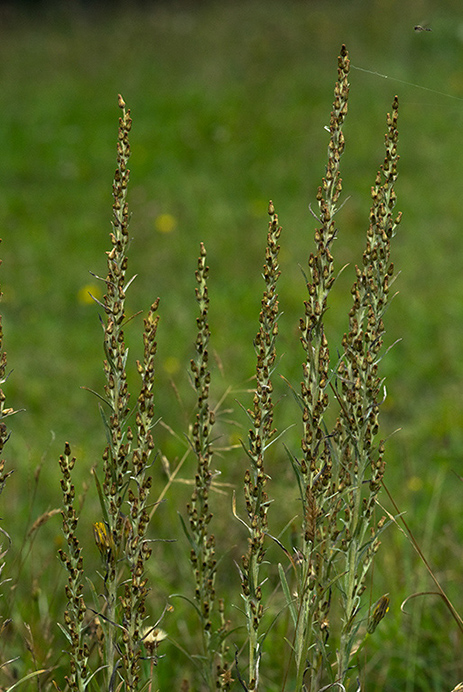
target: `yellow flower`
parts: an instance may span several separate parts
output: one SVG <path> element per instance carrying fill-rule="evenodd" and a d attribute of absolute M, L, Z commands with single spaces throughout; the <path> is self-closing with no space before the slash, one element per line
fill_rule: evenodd
<path fill-rule="evenodd" d="M 171 233 L 176 227 L 177 223 L 176 218 L 172 215 L 168 213 L 163 213 L 158 216 L 155 220 L 155 227 L 158 232 L 163 233 Z"/>
<path fill-rule="evenodd" d="M 106 523 L 102 522 L 95 522 L 93 525 L 94 538 L 96 545 L 102 556 L 106 559 L 109 553 L 113 552 L 115 548 L 115 543 L 114 538 L 111 534 Z M 124 521 L 122 540 L 117 548 L 115 557 L 118 558 L 122 547 L 129 535 L 131 530 L 130 519 L 121 513 L 120 514 Z"/>
<path fill-rule="evenodd" d="M 104 522 L 97 522 L 93 524 L 94 537 L 97 547 L 102 555 L 106 556 L 108 552 L 114 548 L 114 543 L 113 539 L 109 534 L 108 530 Z"/>

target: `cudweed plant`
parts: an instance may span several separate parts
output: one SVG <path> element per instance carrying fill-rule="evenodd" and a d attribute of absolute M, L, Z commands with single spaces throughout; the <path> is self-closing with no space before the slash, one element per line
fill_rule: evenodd
<path fill-rule="evenodd" d="M 325 330 L 325 318 L 336 277 L 332 252 L 337 235 L 335 221 L 342 189 L 340 162 L 344 147 L 343 123 L 347 113 L 349 58 L 344 45 L 338 60 L 338 77 L 331 119 L 326 172 L 317 193 L 315 248 L 308 258 L 305 309 L 299 328 L 304 357 L 299 401 L 302 418 L 301 452 L 289 454 L 299 490 L 299 543 L 293 555 L 275 538 L 289 562 L 288 570 L 278 565 L 283 606 L 290 622 L 287 663 L 277 689 L 314 692 L 331 687 L 347 690 L 352 680 L 355 653 L 384 617 L 390 604 L 388 594 L 380 596 L 369 614 L 362 598 L 385 520 L 376 518 L 375 508 L 385 469 L 384 443 L 379 436 L 379 412 L 385 389 L 379 372 L 384 334 L 384 316 L 395 271 L 390 259 L 390 245 L 401 216 L 394 216 L 397 169 L 397 97 L 387 118 L 386 155 L 372 190 L 372 203 L 362 264 L 356 268 L 348 330 L 342 339 L 340 353 L 333 362 Z M 106 435 L 102 469 L 93 471 L 102 514 L 94 524 L 94 539 L 101 556 L 101 583 L 98 589 L 84 569 L 84 544 L 78 539 L 79 518 L 72 475 L 76 461 L 67 442 L 60 460 L 64 546 L 59 555 L 67 572 L 66 607 L 61 628 L 67 641 L 66 689 L 81 692 L 88 689 L 115 691 L 153 690 L 153 676 L 161 641 L 168 636 L 155 625 L 147 625 L 147 563 L 152 552 L 148 536 L 154 416 L 154 382 L 158 300 L 153 303 L 143 323 L 143 359 L 136 364 L 142 385 L 132 408 L 127 383 L 128 349 L 125 344 L 126 294 L 133 280 L 127 278 L 129 233 L 128 190 L 131 116 L 119 96 L 120 117 L 113 194 L 113 226 L 107 259 L 106 294 L 99 304 L 104 311 L 103 332 L 105 387 L 99 399 Z M 210 498 L 214 475 L 212 467 L 215 411 L 210 402 L 209 330 L 206 249 L 201 245 L 196 274 L 198 307 L 196 353 L 191 365 L 196 396 L 196 413 L 189 440 L 197 462 L 192 495 L 182 522 L 189 542 L 194 591 L 193 605 L 199 618 L 201 656 L 187 655 L 200 671 L 199 690 L 242 688 L 254 692 L 261 689 L 269 629 L 265 614 L 274 607 L 266 591 L 266 542 L 270 536 L 269 447 L 280 439 L 274 423 L 273 382 L 276 367 L 279 308 L 277 291 L 280 226 L 272 201 L 263 276 L 265 285 L 254 348 L 257 358 L 248 443 L 243 445 L 248 461 L 244 474 L 244 516 L 239 517 L 234 496 L 231 510 L 245 528 L 247 540 L 238 569 L 241 592 L 237 629 L 233 630 L 225 617 L 225 601 L 216 595 L 219 572 Z M 15 412 L 4 407 L 5 397 L 0 389 L 0 452 L 9 436 L 3 419 Z M 238 640 L 234 662 L 228 660 L 229 643 L 241 627 L 247 641 Z M 0 321 L 0 386 L 5 382 L 6 365 Z M 0 493 L 8 476 L 0 461 Z M 335 407 L 335 424 L 329 428 L 327 414 Z M 179 672 L 173 669 L 170 687 L 178 682 Z M 89 640 L 92 627 L 98 631 L 97 642 Z M 190 689 L 184 680 L 181 690 Z"/>
<path fill-rule="evenodd" d="M 330 137 L 326 175 L 317 194 L 321 227 L 315 231 L 316 253 L 310 255 L 308 262 L 309 275 L 307 280 L 308 298 L 305 303 L 305 317 L 300 321 L 301 341 L 306 357 L 304 365 L 300 399 L 303 419 L 302 460 L 293 462 L 299 485 L 302 505 L 302 536 L 301 553 L 298 560 L 297 613 L 295 617 L 294 653 L 297 672 L 297 689 L 302 689 L 308 666 L 312 688 L 316 689 L 320 670 L 326 665 L 319 659 L 324 650 L 323 644 L 329 636 L 329 588 L 333 556 L 330 550 L 338 512 L 333 505 L 333 490 L 330 486 L 333 465 L 331 449 L 332 441 L 325 428 L 324 417 L 328 404 L 330 356 L 324 325 L 324 320 L 329 293 L 335 281 L 334 262 L 331 250 L 336 234 L 334 218 L 342 186 L 339 169 L 340 159 L 344 149 L 343 121 L 347 112 L 349 59 L 344 46 L 338 62 L 338 80 L 335 87 L 335 99 L 330 121 Z M 319 518 L 323 516 L 328 518 L 322 524 Z M 307 659 L 309 651 L 310 663 Z"/>
<path fill-rule="evenodd" d="M 339 58 L 326 171 L 317 195 L 319 228 L 315 232 L 316 251 L 309 256 L 304 318 L 299 322 L 305 358 L 300 396 L 303 429 L 302 456 L 290 455 L 301 495 L 301 543 L 293 557 L 286 550 L 296 582 L 290 587 L 285 569 L 279 568 L 281 584 L 294 627 L 290 654 L 295 666 L 293 689 L 314 691 L 327 682 L 348 687 L 353 652 L 359 648 L 361 637 L 372 633 L 388 609 L 388 596 L 381 597 L 369 618 L 362 613 L 362 598 L 367 573 L 377 549 L 384 520 L 375 521 L 374 509 L 384 470 L 384 442 L 376 443 L 382 382 L 378 372 L 384 328 L 383 322 L 393 271 L 389 245 L 401 216 L 393 218 L 395 195 L 393 187 L 397 174 L 397 98 L 388 121 L 385 161 L 372 189 L 372 205 L 362 268 L 357 267 L 348 330 L 342 341 L 342 355 L 333 368 L 323 322 L 335 277 L 332 249 L 337 235 L 335 220 L 341 193 L 340 161 L 344 148 L 343 122 L 347 113 L 349 58 L 344 45 Z M 102 409 L 108 444 L 103 456 L 103 482 L 96 481 L 102 508 L 102 520 L 94 525 L 95 539 L 102 555 L 104 596 L 96 612 L 104 634 L 104 663 L 109 690 L 120 684 L 129 690 L 138 689 L 147 584 L 144 565 L 151 552 L 146 537 L 148 521 L 149 461 L 154 445 L 151 433 L 154 417 L 153 386 L 157 301 L 144 321 L 144 362 L 137 365 L 143 382 L 135 413 L 136 434 L 129 425 L 130 409 L 126 378 L 127 349 L 124 342 L 125 296 L 131 280 L 127 281 L 128 210 L 127 201 L 130 114 L 120 98 L 121 117 L 118 144 L 118 163 L 113 186 L 113 230 L 106 282 L 104 337 L 106 386 Z M 245 525 L 250 538 L 239 569 L 247 637 L 248 658 L 246 683 L 241 654 L 235 656 L 234 672 L 228 662 L 223 598 L 218 600 L 218 619 L 215 615 L 217 560 L 209 498 L 212 481 L 212 430 L 215 418 L 210 402 L 209 338 L 206 251 L 202 244 L 198 262 L 196 295 L 199 308 L 196 356 L 191 365 L 198 407 L 190 441 L 197 461 L 192 498 L 187 507 L 188 525 L 183 523 L 189 542 L 195 589 L 194 605 L 200 620 L 202 636 L 201 676 L 207 689 L 231 687 L 233 671 L 245 690 L 259 690 L 261 662 L 267 633 L 262 623 L 266 607 L 262 587 L 266 579 L 262 572 L 270 502 L 266 488 L 268 478 L 264 463 L 268 447 L 278 439 L 273 421 L 272 378 L 275 369 L 278 314 L 277 280 L 280 227 L 272 202 L 264 270 L 265 289 L 255 345 L 257 360 L 253 408 L 247 412 L 252 425 L 245 450 L 250 463 L 244 477 Z M 70 689 L 86 689 L 89 673 L 82 627 L 86 607 L 82 595 L 82 559 L 75 533 L 77 521 L 73 507 L 74 490 L 69 478 L 74 461 L 67 446 L 61 460 L 64 500 L 64 527 L 69 553 L 61 555 L 70 575 L 67 591 L 70 606 L 65 616 L 65 632 L 71 644 L 71 674 L 68 679 Z M 332 431 L 327 431 L 326 416 L 330 404 L 338 407 L 338 419 Z M 282 682 L 283 690 L 292 674 L 290 660 Z M 340 622 L 332 622 L 334 598 L 339 603 L 336 612 Z M 121 583 L 125 569 L 130 576 Z"/>
<path fill-rule="evenodd" d="M 316 252 L 309 256 L 307 286 L 309 297 L 305 304 L 305 315 L 301 322 L 301 341 L 306 355 L 300 399 L 303 417 L 302 460 L 292 459 L 299 486 L 302 505 L 302 543 L 298 553 L 297 608 L 290 602 L 295 628 L 293 647 L 297 673 L 296 689 L 317 690 L 323 679 L 333 684 L 347 685 L 353 650 L 358 647 L 359 628 L 365 620 L 361 606 L 361 597 L 365 589 L 365 578 L 379 544 L 378 536 L 384 526 L 384 519 L 375 522 L 374 509 L 385 468 L 383 441 L 377 443 L 379 407 L 383 396 L 378 368 L 384 331 L 383 317 L 387 304 L 393 268 L 390 258 L 390 242 L 401 219 L 393 216 L 395 197 L 393 186 L 397 176 L 397 97 L 387 118 L 386 157 L 372 189 L 372 205 L 362 268 L 356 267 L 356 280 L 352 288 L 353 305 L 349 315 L 349 333 L 342 339 L 343 353 L 336 367 L 332 369 L 324 324 L 329 295 L 335 280 L 331 250 L 337 234 L 334 218 L 342 188 L 339 165 L 344 146 L 342 127 L 347 110 L 349 59 L 344 46 L 340 54 L 334 105 L 330 122 L 330 138 L 326 174 L 317 193 L 320 226 L 315 233 Z M 341 615 L 340 639 L 335 653 L 330 646 L 332 600 L 336 597 L 340 601 Z M 385 595 L 363 633 L 372 632 L 387 609 L 388 600 Z M 325 420 L 329 403 L 339 406 L 339 416 L 333 430 L 329 433 Z"/>
<path fill-rule="evenodd" d="M 190 530 L 185 529 L 191 548 L 190 557 L 194 575 L 195 587 L 195 607 L 199 615 L 201 624 L 203 657 L 203 677 L 209 688 L 229 689 L 230 679 L 229 667 L 226 658 L 227 648 L 225 642 L 227 626 L 224 616 L 224 601 L 220 598 L 219 605 L 220 624 L 213 628 L 212 617 L 216 599 L 215 585 L 217 565 L 215 550 L 215 536 L 209 530 L 212 514 L 209 507 L 209 495 L 213 476 L 212 463 L 211 435 L 216 416 L 209 403 L 211 374 L 209 368 L 209 354 L 208 350 L 210 335 L 208 320 L 209 301 L 207 279 L 209 268 L 206 264 L 206 248 L 201 244 L 196 275 L 197 284 L 196 295 L 199 311 L 197 321 L 196 358 L 191 360 L 191 367 L 197 399 L 197 411 L 192 433 L 192 447 L 197 460 L 197 468 L 191 500 L 187 507 Z"/>
<path fill-rule="evenodd" d="M 151 429 L 154 423 L 154 406 L 153 399 L 155 340 L 158 319 L 156 314 L 158 301 L 153 304 L 144 323 L 144 361 L 136 363 L 142 382 L 135 415 L 136 433 L 129 425 L 130 410 L 126 374 L 127 349 L 124 342 L 125 302 L 126 292 L 133 279 L 127 281 L 128 207 L 126 198 L 129 175 L 127 164 L 130 153 L 128 137 L 132 122 L 123 100 L 119 97 L 121 112 L 117 151 L 118 164 L 113 183 L 113 219 L 112 248 L 108 255 L 108 274 L 105 280 L 107 291 L 104 300 L 106 319 L 104 327 L 104 346 L 106 357 L 104 368 L 107 381 L 105 387 L 105 402 L 109 410 L 109 418 L 103 412 L 108 444 L 103 455 L 103 481 L 100 495 L 104 522 L 96 528 L 96 536 L 103 556 L 105 593 L 104 602 L 105 641 L 109 683 L 114 685 L 117 668 L 122 667 L 122 676 L 128 690 L 138 689 L 143 625 L 146 617 L 145 601 L 148 591 L 144 565 L 152 552 L 146 537 L 149 518 L 147 507 L 151 478 L 148 474 L 150 456 L 154 446 Z M 120 557 L 123 552 L 130 577 L 124 581 L 123 594 L 118 601 Z"/>
<path fill-rule="evenodd" d="M 111 234 L 112 248 L 107 254 L 108 273 L 105 280 L 106 292 L 102 305 L 107 319 L 103 322 L 106 384 L 101 409 L 106 431 L 107 446 L 103 454 L 103 483 L 95 476 L 102 512 L 102 520 L 94 524 L 95 541 L 102 557 L 104 593 L 100 599 L 94 589 L 97 621 L 103 632 L 104 662 L 107 689 L 139 690 L 141 648 L 143 643 L 148 589 L 145 565 L 151 554 L 147 532 L 149 520 L 150 458 L 154 445 L 152 430 L 154 419 L 153 393 L 158 301 L 153 304 L 144 321 L 144 359 L 136 364 L 142 382 L 134 413 L 130 408 L 126 369 L 128 352 L 124 339 L 124 325 L 126 321 L 125 300 L 126 292 L 133 279 L 127 281 L 128 207 L 126 198 L 129 175 L 127 164 L 130 154 L 128 135 L 132 122 L 123 100 L 119 97 L 121 113 L 117 148 L 117 166 L 113 186 L 113 230 Z M 62 559 L 69 573 L 69 581 L 66 591 L 70 608 L 65 614 L 66 633 L 71 643 L 71 666 L 70 689 L 83 690 L 87 687 L 89 674 L 87 666 L 88 648 L 82 644 L 82 623 L 86 609 L 82 596 L 82 557 L 75 533 L 77 517 L 73 507 L 74 489 L 70 481 L 70 474 L 75 460 L 70 458 L 70 450 L 68 444 L 60 461 L 64 502 L 64 531 L 68 546 L 68 554 L 62 553 Z M 135 433 L 129 423 L 129 418 L 134 414 Z"/>
<path fill-rule="evenodd" d="M 244 480 L 244 493 L 247 519 L 244 523 L 249 533 L 247 553 L 242 557 L 242 566 L 240 570 L 242 594 L 245 605 L 246 625 L 249 639 L 248 690 L 259 689 L 259 669 L 262 653 L 261 649 L 262 641 L 261 622 L 264 612 L 262 588 L 261 566 L 265 555 L 264 543 L 268 528 L 267 516 L 270 502 L 265 489 L 267 478 L 264 467 L 265 452 L 272 443 L 276 431 L 273 426 L 272 375 L 274 371 L 276 354 L 276 339 L 278 332 L 278 296 L 276 291 L 277 281 L 280 274 L 278 263 L 279 246 L 278 242 L 281 231 L 272 201 L 267 209 L 270 217 L 264 268 L 265 291 L 262 300 L 262 309 L 259 316 L 260 327 L 255 340 L 255 349 L 257 357 L 256 372 L 256 387 L 253 400 L 253 408 L 247 411 L 252 427 L 249 432 L 249 447 L 245 449 L 250 462 L 250 468 L 246 470 Z"/>
<path fill-rule="evenodd" d="M 339 433 L 338 442 L 343 475 L 341 479 L 346 500 L 344 511 L 344 535 L 340 542 L 346 569 L 340 583 L 344 618 L 338 660 L 338 675 L 342 680 L 346 676 L 355 636 L 358 629 L 357 622 L 361 596 L 365 588 L 365 577 L 379 544 L 378 536 L 384 526 L 384 517 L 375 523 L 374 510 L 385 469 L 384 442 L 375 443 L 378 433 L 379 405 L 383 399 L 382 380 L 378 373 L 384 332 L 383 316 L 388 303 L 389 289 L 394 270 L 390 257 L 390 244 L 402 215 L 393 216 L 396 197 L 393 186 L 397 176 L 397 124 L 398 104 L 397 97 L 387 118 L 386 151 L 385 159 L 372 190 L 372 203 L 366 246 L 363 256 L 363 268 L 356 267 L 357 279 L 352 287 L 353 305 L 349 315 L 350 332 L 343 338 L 344 357 L 340 362 L 337 374 L 338 394 L 342 403 L 337 429 Z M 368 625 L 370 632 L 375 623 L 374 616 Z"/>

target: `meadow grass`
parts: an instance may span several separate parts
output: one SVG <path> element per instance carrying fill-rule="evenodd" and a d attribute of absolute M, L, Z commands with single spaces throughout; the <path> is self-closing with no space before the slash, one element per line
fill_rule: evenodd
<path fill-rule="evenodd" d="M 12 375 L 4 387 L 12 406 L 28 410 L 15 418 L 9 446 L 11 466 L 18 468 L 2 497 L 2 517 L 15 516 L 14 526 L 4 524 L 14 541 L 7 558 L 16 589 L 11 603 L 16 625 L 14 650 L 23 653 L 24 621 L 30 624 L 41 657 L 57 637 L 63 578 L 49 549 L 50 540 L 60 547 L 59 521 L 51 512 L 61 504 L 55 461 L 67 438 L 77 456 L 77 488 L 86 508 L 81 535 L 90 537 L 101 510 L 87 471 L 100 457 L 104 439 L 94 400 L 80 386 L 100 391 L 104 383 L 100 355 L 94 345 L 99 327 L 87 291 L 97 292 L 88 268 L 102 275 L 107 221 L 108 181 L 112 174 L 113 94 L 123 90 L 138 118 L 133 136 L 131 207 L 137 223 L 130 255 L 137 278 L 128 296 L 132 313 L 146 305 L 146 296 L 163 295 L 165 328 L 159 333 L 159 415 L 176 434 L 157 426 L 157 442 L 171 468 L 188 448 L 180 438 L 190 419 L 195 398 L 184 371 L 193 349 L 191 278 L 200 239 L 206 244 L 214 294 L 209 317 L 219 367 L 212 384 L 215 401 L 233 387 L 219 417 L 220 445 L 227 448 L 246 436 L 246 420 L 238 414 L 254 368 L 248 345 L 254 337 L 264 221 L 270 192 L 284 221 L 286 237 L 280 256 L 280 372 L 297 384 L 300 364 L 292 355 L 303 285 L 296 263 L 310 254 L 313 223 L 306 208 L 322 171 L 333 56 L 346 36 L 355 64 L 458 96 L 459 84 L 455 63 L 460 44 L 451 31 L 451 2 L 436 16 L 430 43 L 418 43 L 410 28 L 416 7 L 388 9 L 375 24 L 365 3 L 352 3 L 339 28 L 340 3 L 332 2 L 322 11 L 274 3 L 272 13 L 258 3 L 241 3 L 226 11 L 212 4 L 104 17 L 67 16 L 12 19 L 2 42 L 4 95 L 8 104 L 1 117 L 6 129 L 3 156 L 9 175 L 2 193 L 4 320 Z M 451 184 L 439 185 L 451 169 L 456 180 L 461 165 L 454 155 L 461 104 L 351 70 L 353 97 L 346 132 L 349 153 L 342 165 L 351 198 L 338 214 L 345 239 L 338 246 L 337 265 L 357 261 L 364 232 L 369 189 L 379 157 L 383 115 L 396 90 L 401 96 L 401 172 L 398 189 L 407 224 L 396 243 L 400 293 L 388 317 L 389 343 L 404 337 L 383 362 L 389 393 L 383 409 L 386 434 L 401 426 L 402 432 L 388 441 L 391 489 L 401 509 L 412 513 L 412 524 L 453 600 L 458 598 L 456 566 L 462 553 L 457 506 L 461 488 L 451 480 L 461 454 L 460 358 L 461 316 L 457 196 Z M 374 568 L 378 594 L 389 593 L 392 599 L 389 614 L 371 640 L 363 668 L 379 689 L 449 689 L 461 677 L 458 632 L 447 627 L 447 615 L 434 596 L 409 602 L 407 616 L 400 613 L 399 604 L 410 593 L 431 588 L 429 579 L 398 533 L 389 529 Z M 171 538 L 178 533 L 177 508 L 186 506 L 191 495 L 191 462 L 169 502 L 160 505 L 153 519 L 154 535 Z M 167 543 L 155 575 L 160 594 L 180 590 L 188 578 L 188 563 L 177 565 L 177 547 Z M 349 269 L 341 277 L 325 325 L 330 337 L 343 332 L 353 274 Z M 229 463 L 211 492 L 225 498 L 242 486 L 242 463 Z M 294 481 L 284 455 L 277 455 L 279 473 L 274 503 L 294 495 Z M 135 318 L 126 328 L 132 354 L 143 356 L 137 341 L 141 323 Z M 232 547 L 243 539 L 237 528 L 230 529 L 228 507 L 216 530 L 229 529 Z M 190 653 L 196 647 L 191 616 L 186 609 L 180 636 L 191 636 Z M 298 414 L 286 397 L 281 421 L 283 429 Z M 163 612 L 163 597 L 152 594 L 152 613 Z M 274 645 L 271 657 L 278 671 L 282 651 Z M 168 481 L 158 465 L 156 488 Z M 32 498 L 18 513 L 18 496 Z M 120 40 L 138 48 L 121 53 Z M 136 371 L 128 371 L 129 384 L 136 384 Z M 288 393 L 277 381 L 277 398 Z M 93 561 L 95 568 L 101 556 L 95 547 Z M 240 561 L 240 549 L 231 548 L 233 557 Z"/>

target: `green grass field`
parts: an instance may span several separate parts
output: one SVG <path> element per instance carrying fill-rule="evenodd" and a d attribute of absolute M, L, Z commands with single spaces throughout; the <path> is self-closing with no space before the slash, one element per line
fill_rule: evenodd
<path fill-rule="evenodd" d="M 195 337 L 195 269 L 201 240 L 207 246 L 209 267 L 211 349 L 218 354 L 212 393 L 217 401 L 228 390 L 218 447 L 228 447 L 247 435 L 248 422 L 237 401 L 249 407 L 254 361 L 252 342 L 257 330 L 269 199 L 274 201 L 283 230 L 281 249 L 279 373 L 298 388 L 302 358 L 298 330 L 306 290 L 301 270 L 312 250 L 315 221 L 310 212 L 326 161 L 327 134 L 338 51 L 345 42 L 352 62 L 349 113 L 345 127 L 346 149 L 341 166 L 345 204 L 337 217 L 339 233 L 334 252 L 337 268 L 349 263 L 333 293 L 327 324 L 332 342 L 340 342 L 346 327 L 355 263 L 361 259 L 370 202 L 370 188 L 383 155 L 385 115 L 398 93 L 400 170 L 396 189 L 403 220 L 391 252 L 399 275 L 386 323 L 388 346 L 400 339 L 383 361 L 388 396 L 382 410 L 383 435 L 388 437 L 386 483 L 446 591 L 460 613 L 463 528 L 461 516 L 463 437 L 463 271 L 461 128 L 463 124 L 463 15 L 458 0 L 392 2 L 332 0 L 324 2 L 238 0 L 234 2 L 158 2 L 128 9 L 47 6 L 16 11 L 4 9 L 0 33 L 1 137 L 0 246 L 4 346 L 12 372 L 4 388 L 8 406 L 26 410 L 11 419 L 12 434 L 5 451 L 8 468 L 16 469 L 1 499 L 2 525 L 13 538 L 5 572 L 16 581 L 10 614 L 17 626 L 28 621 L 42 651 L 50 640 L 62 649 L 56 624 L 64 602 L 64 576 L 55 556 L 62 534 L 58 515 L 26 538 L 35 519 L 61 504 L 57 459 L 68 439 L 76 455 L 79 492 L 87 482 L 88 561 L 98 562 L 91 531 L 99 505 L 88 471 L 99 460 L 106 441 L 96 398 L 81 387 L 103 390 L 103 351 L 98 307 L 87 295 L 103 289 L 89 272 L 105 277 L 105 255 L 109 242 L 119 92 L 133 114 L 130 203 L 132 240 L 129 270 L 138 276 L 127 298 L 131 312 L 145 311 L 160 296 L 157 414 L 178 436 L 158 425 L 155 443 L 173 466 L 186 449 L 184 438 L 194 402 L 188 373 Z M 414 598 L 401 613 L 400 604 L 411 593 L 435 590 L 412 546 L 396 528 L 390 527 L 375 562 L 373 598 L 390 593 L 390 612 L 362 653 L 365 690 L 450 691 L 463 677 L 460 634 L 438 596 Z M 188 560 L 177 563 L 179 546 L 166 545 L 153 571 L 157 581 L 151 597 L 154 617 L 168 596 L 187 580 Z M 191 487 L 175 483 L 153 521 L 155 534 L 165 538 L 178 534 L 177 510 L 183 512 Z M 281 499 L 295 495 L 284 449 L 275 450 L 272 496 Z M 239 488 L 246 464 L 240 451 L 220 457 L 222 481 Z M 282 381 L 276 423 L 282 429 L 294 418 L 297 408 Z M 239 524 L 231 530 L 232 542 L 226 547 L 223 589 L 229 589 L 239 532 Z M 141 315 L 126 329 L 132 363 L 141 355 Z M 231 522 L 230 487 L 217 500 L 217 534 Z M 271 640 L 268 689 L 281 652 Z M 160 463 L 153 473 L 160 494 L 165 482 Z M 289 430 L 284 441 L 297 447 L 299 428 Z M 160 663 L 159 681 L 169 688 L 169 676 Z M 192 478 L 194 466 L 186 464 L 179 477 Z M 430 25 L 432 32 L 414 32 L 415 24 Z M 276 534 L 291 516 L 275 519 Z M 11 645 L 17 653 L 22 636 L 15 633 Z M 182 634 L 193 637 L 187 620 Z"/>

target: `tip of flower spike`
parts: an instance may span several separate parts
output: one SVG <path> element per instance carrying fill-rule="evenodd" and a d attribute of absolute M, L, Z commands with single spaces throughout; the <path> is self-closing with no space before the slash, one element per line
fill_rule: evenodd
<path fill-rule="evenodd" d="M 126 104 L 121 95 L 122 94 L 118 94 L 118 104 L 121 109 L 124 109 Z"/>

